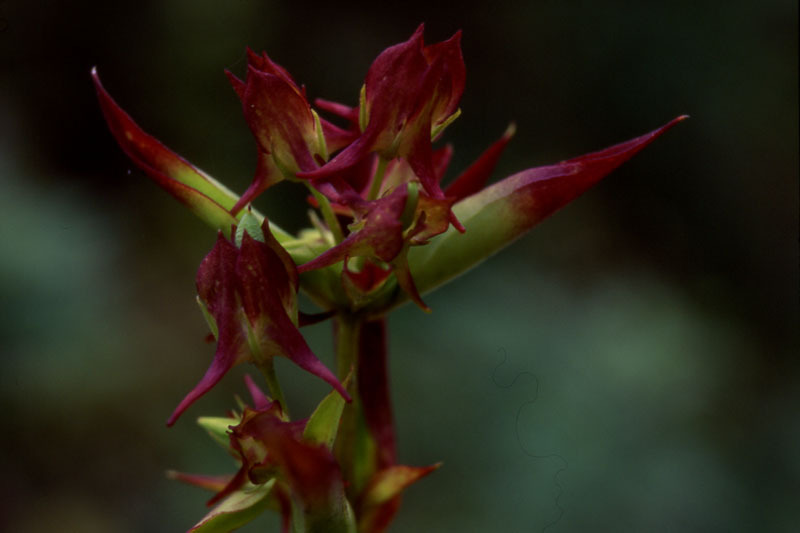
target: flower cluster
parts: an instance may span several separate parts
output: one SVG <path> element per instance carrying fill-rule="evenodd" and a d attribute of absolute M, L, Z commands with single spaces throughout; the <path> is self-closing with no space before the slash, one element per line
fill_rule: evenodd
<path fill-rule="evenodd" d="M 453 148 L 432 145 L 460 114 L 459 104 L 466 80 L 459 33 L 443 42 L 426 46 L 421 25 L 408 40 L 382 51 L 368 71 L 356 107 L 319 99 L 311 106 L 304 87 L 271 58 L 248 50 L 248 66 L 243 80 L 226 71 L 256 142 L 257 164 L 251 185 L 240 197 L 145 133 L 112 99 L 92 72 L 100 104 L 111 130 L 124 151 L 152 179 L 218 232 L 216 244 L 201 264 L 197 276 L 198 301 L 218 345 L 208 372 L 169 417 L 169 425 L 238 363 L 251 362 L 264 374 L 272 399 L 248 381 L 254 405 L 223 419 L 201 419 L 201 424 L 234 455 L 240 467 L 235 475 L 223 480 L 180 474 L 174 476 L 217 491 L 213 510 L 193 531 L 226 531 L 244 524 L 266 507 L 280 510 L 286 530 L 383 532 L 397 509 L 402 489 L 437 467 L 398 466 L 388 384 L 385 315 L 408 299 L 429 311 L 421 296 L 496 252 L 593 185 L 683 118 L 677 118 L 654 131 L 618 145 L 549 166 L 527 169 L 486 187 L 497 161 L 515 132 L 513 125 L 463 172 L 443 187 Z M 271 223 L 251 205 L 258 196 L 283 179 L 307 186 L 312 207 L 311 226 L 295 237 Z M 307 420 L 292 421 L 272 362 L 279 355 L 330 384 L 333 390 Z M 336 375 L 317 359 L 299 331 L 303 324 L 333 317 L 337 351 Z M 298 311 L 297 291 L 304 290 L 324 311 L 314 317 Z"/>

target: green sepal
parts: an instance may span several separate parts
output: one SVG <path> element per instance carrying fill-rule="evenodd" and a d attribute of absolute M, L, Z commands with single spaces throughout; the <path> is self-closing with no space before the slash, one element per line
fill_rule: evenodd
<path fill-rule="evenodd" d="M 329 157 L 329 153 L 320 118 L 318 114 L 315 110 L 311 109 L 312 114 L 314 119 L 314 127 L 316 132 L 318 148 L 318 153 L 324 161 L 327 161 Z"/>
<path fill-rule="evenodd" d="M 239 222 L 235 234 L 235 242 L 237 247 L 241 248 L 243 236 L 245 231 L 255 240 L 263 243 L 266 242 L 261 227 L 264 220 L 259 221 L 259 219 L 253 215 L 250 209 L 244 209 Z"/>
<path fill-rule="evenodd" d="M 265 483 L 256 486 L 250 485 L 231 494 L 216 506 L 199 522 L 188 531 L 191 533 L 228 533 L 245 525 L 253 520 L 269 507 L 271 502 L 270 495 L 276 481 L 274 478 Z"/>
<path fill-rule="evenodd" d="M 361 132 L 364 132 L 367 126 L 369 120 L 366 99 L 366 85 L 364 84 L 361 88 L 359 95 L 359 127 Z"/>
<path fill-rule="evenodd" d="M 450 124 L 460 117 L 461 113 L 461 109 L 459 107 L 456 111 L 449 116 L 441 123 L 437 125 L 432 127 L 431 136 L 431 140 L 436 140 Z"/>
<path fill-rule="evenodd" d="M 229 417 L 199 417 L 196 422 L 219 444 L 228 450 L 230 442 L 229 436 L 230 426 L 234 426 L 240 423 L 240 419 Z"/>
<path fill-rule="evenodd" d="M 206 305 L 199 296 L 196 296 L 196 301 L 211 332 L 215 340 L 218 338 L 218 327 L 215 319 L 208 310 Z"/>
<path fill-rule="evenodd" d="M 310 417 L 306 425 L 303 435 L 304 440 L 311 443 L 324 445 L 328 450 L 332 450 L 337 435 L 342 414 L 345 405 L 345 401 L 337 391 L 332 390 L 319 404 Z M 343 383 L 344 387 L 348 389 L 352 376 L 352 369 Z"/>

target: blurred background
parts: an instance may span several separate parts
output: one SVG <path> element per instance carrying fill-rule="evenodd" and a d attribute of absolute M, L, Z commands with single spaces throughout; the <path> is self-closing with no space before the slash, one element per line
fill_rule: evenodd
<path fill-rule="evenodd" d="M 798 6 L 795 0 L 647 3 L 590 1 L 342 3 L 207 0 L 31 2 L 0 0 L 0 403 L 6 420 L 0 447 L 0 530 L 17 532 L 71 531 L 92 532 L 184 531 L 205 513 L 205 492 L 166 480 L 164 470 L 231 473 L 232 460 L 193 423 L 194 416 L 222 414 L 244 390 L 239 367 L 168 431 L 165 418 L 206 369 L 214 350 L 194 301 L 195 270 L 215 236 L 132 166 L 112 140 L 96 103 L 88 71 L 96 64 L 106 87 L 141 126 L 200 167 L 241 193 L 253 177 L 255 145 L 222 69 L 244 74 L 246 46 L 267 52 L 307 86 L 308 94 L 354 104 L 371 60 L 384 48 L 406 39 L 424 21 L 427 42 L 440 41 L 461 28 L 468 76 L 461 117 L 445 135 L 457 150 L 448 178 L 454 177 L 514 120 L 519 129 L 494 177 L 557 161 L 640 135 L 685 112 L 692 116 L 574 203 L 496 257 L 428 297 L 432 316 L 406 305 L 391 317 L 391 361 L 401 462 L 418 465 L 444 461 L 443 468 L 408 491 L 393 532 L 796 531 L 800 522 L 800 427 L 798 379 Z M 305 225 L 304 193 L 284 183 L 259 199 L 258 206 L 289 230 Z M 296 413 L 307 413 L 327 388 L 286 364 L 278 366 Z M 330 365 L 330 325 L 307 329 L 312 348 Z M 245 531 L 278 531 L 278 520 L 269 515 Z"/>

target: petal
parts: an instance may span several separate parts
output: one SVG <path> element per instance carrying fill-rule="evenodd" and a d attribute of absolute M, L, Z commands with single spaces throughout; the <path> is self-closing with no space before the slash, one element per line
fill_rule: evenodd
<path fill-rule="evenodd" d="M 250 490 L 246 489 L 238 490 L 230 494 L 204 517 L 199 523 L 189 530 L 190 533 L 215 533 L 223 531 L 234 531 L 255 519 L 272 504 L 275 483 L 273 479 L 270 483 L 261 485 Z"/>
<path fill-rule="evenodd" d="M 218 492 L 224 489 L 230 482 L 233 476 L 229 475 L 223 475 L 219 476 L 198 474 L 190 474 L 171 470 L 166 473 L 168 478 L 199 487 L 203 489 Z"/>
<path fill-rule="evenodd" d="M 220 234 L 213 249 L 203 260 L 198 270 L 197 279 L 198 294 L 206 306 L 210 315 L 214 317 L 218 330 L 218 339 L 216 352 L 211 365 L 199 383 L 180 403 L 168 420 L 167 425 L 171 426 L 190 405 L 214 386 L 234 366 L 248 358 L 246 334 L 242 329 L 236 298 L 236 275 L 235 270 L 238 250 Z"/>
<path fill-rule="evenodd" d="M 459 200 L 476 193 L 482 189 L 490 177 L 499 159 L 507 145 L 515 133 L 515 127 L 512 123 L 506 130 L 502 137 L 494 143 L 469 167 L 451 183 L 447 187 L 444 192 L 447 197 L 454 197 Z"/>
<path fill-rule="evenodd" d="M 381 52 L 370 67 L 365 80 L 366 92 L 366 99 L 369 115 L 368 130 L 371 126 L 381 130 L 394 120 L 399 124 L 412 114 L 419 102 L 419 89 L 423 78 L 428 68 L 428 64 L 423 53 L 423 37 L 424 25 L 420 25 L 408 41 L 392 46 Z"/>
<path fill-rule="evenodd" d="M 462 273 L 513 241 L 542 220 L 577 197 L 594 184 L 645 147 L 666 131 L 687 117 L 682 115 L 657 130 L 626 142 L 554 165 L 529 169 L 507 178 L 457 203 L 453 210 L 469 231 L 463 237 L 450 230 L 426 247 L 414 247 L 408 255 L 419 291 L 424 293 Z"/>
<path fill-rule="evenodd" d="M 433 310 L 422 300 L 411 273 L 407 258 L 407 249 L 400 253 L 392 263 L 393 268 L 398 284 L 412 300 L 415 303 L 424 311 L 429 313 Z"/>
<path fill-rule="evenodd" d="M 298 499 L 306 519 L 306 527 L 308 531 L 349 530 L 342 526 L 353 520 L 352 512 L 345 497 L 343 481 L 339 467 L 332 453 L 323 445 L 317 445 L 305 442 L 298 438 L 292 425 L 264 415 L 256 415 L 239 427 L 234 428 L 235 437 L 241 440 L 250 438 L 263 444 L 268 452 L 267 461 L 278 469 L 291 488 L 293 497 Z"/>
<path fill-rule="evenodd" d="M 267 357 L 282 356 L 286 357 L 305 370 L 319 377 L 330 384 L 349 402 L 350 397 L 331 371 L 326 368 L 312 352 L 295 324 L 288 314 L 279 292 L 285 292 L 288 281 L 283 265 L 267 245 L 254 240 L 246 233 L 242 241 L 241 253 L 236 264 L 239 292 L 244 310 L 261 351 L 256 357 Z"/>
<path fill-rule="evenodd" d="M 268 410 L 273 406 L 274 402 L 258 387 L 249 374 L 245 374 L 244 378 L 246 386 L 247 387 L 253 401 L 253 405 L 256 410 L 262 411 Z"/>
<path fill-rule="evenodd" d="M 369 209 L 362 228 L 353 232 L 342 242 L 326 251 L 313 260 L 301 265 L 298 269 L 300 273 L 328 266 L 343 260 L 347 257 L 357 257 L 362 256 L 374 258 L 386 262 L 393 260 L 401 250 L 403 245 L 402 224 L 399 218 L 403 212 L 408 196 L 407 187 L 399 187 L 390 195 L 371 202 Z"/>
<path fill-rule="evenodd" d="M 441 62 L 441 72 L 438 74 L 434 98 L 436 105 L 432 112 L 432 121 L 434 125 L 441 123 L 456 111 L 464 90 L 466 78 L 466 71 L 460 44 L 461 32 L 460 30 L 447 40 L 424 48 L 423 53 L 430 64 Z"/>
<path fill-rule="evenodd" d="M 357 107 L 353 107 L 343 104 L 319 98 L 314 100 L 315 106 L 334 115 L 338 116 L 347 120 L 351 126 L 357 129 L 358 127 L 358 119 L 359 111 Z"/>
<path fill-rule="evenodd" d="M 378 472 L 374 475 L 358 503 L 359 531 L 366 533 L 380 533 L 387 528 L 399 507 L 401 494 L 407 487 L 440 467 L 441 463 L 425 467 L 415 467 L 400 465 L 394 465 Z"/>
<path fill-rule="evenodd" d="M 100 105 L 110 129 L 122 149 L 133 161 L 139 167 L 160 186 L 185 205 L 200 218 L 213 227 L 228 232 L 236 220 L 228 211 L 236 202 L 237 198 L 232 192 L 173 152 L 153 137 L 143 131 L 118 105 L 105 90 L 100 81 L 96 69 L 92 69 L 92 76 Z"/>
<path fill-rule="evenodd" d="M 296 88 L 280 76 L 262 72 L 249 67 L 242 103 L 245 117 L 262 150 L 275 156 L 284 164 L 293 169 L 311 170 L 317 167 L 309 150 L 309 146 L 315 144 L 314 120 L 309 104 Z"/>

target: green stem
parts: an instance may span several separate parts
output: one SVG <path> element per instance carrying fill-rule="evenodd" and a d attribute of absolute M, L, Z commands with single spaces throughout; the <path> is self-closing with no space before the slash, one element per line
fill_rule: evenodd
<path fill-rule="evenodd" d="M 337 218 L 328 199 L 314 187 L 309 182 L 305 182 L 307 187 L 317 201 L 324 220 L 333 235 L 335 243 L 338 244 L 345 238 Z"/>
<path fill-rule="evenodd" d="M 286 402 L 285 397 L 275 371 L 273 358 L 269 357 L 265 358 L 259 358 L 256 363 L 256 365 L 259 369 L 264 377 L 272 398 L 278 402 L 285 417 L 289 420 L 289 415 L 288 406 Z"/>
<path fill-rule="evenodd" d="M 374 200 L 378 197 L 385 173 L 388 162 L 386 158 L 379 156 L 377 168 L 367 196 L 367 200 L 370 201 Z"/>
<path fill-rule="evenodd" d="M 359 334 L 361 326 L 361 319 L 355 315 L 343 312 L 338 315 L 336 321 L 336 339 L 337 343 L 336 348 L 337 372 L 340 380 L 344 380 L 350 372 L 351 368 L 355 368 L 357 363 L 359 340 Z"/>

